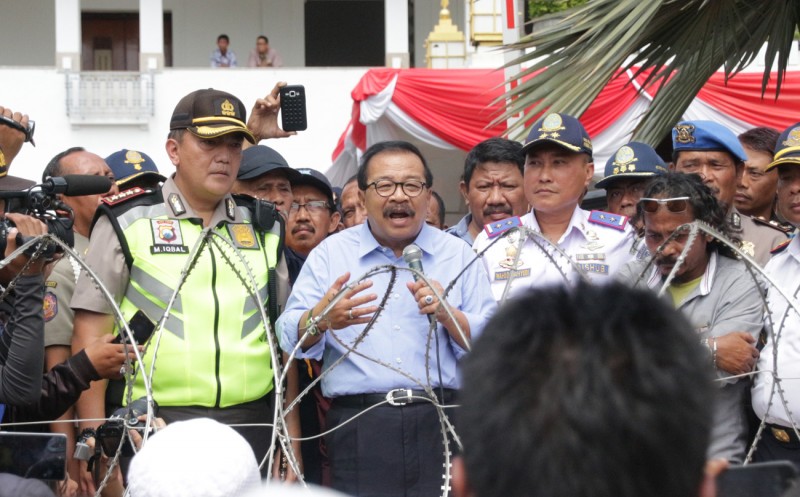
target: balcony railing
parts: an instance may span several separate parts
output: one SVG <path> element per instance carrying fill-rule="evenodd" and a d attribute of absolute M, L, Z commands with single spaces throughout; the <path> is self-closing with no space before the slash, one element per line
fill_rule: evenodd
<path fill-rule="evenodd" d="M 66 111 L 71 123 L 75 125 L 147 125 L 154 112 L 154 86 L 153 75 L 148 73 L 116 72 L 95 72 L 66 73 Z"/>

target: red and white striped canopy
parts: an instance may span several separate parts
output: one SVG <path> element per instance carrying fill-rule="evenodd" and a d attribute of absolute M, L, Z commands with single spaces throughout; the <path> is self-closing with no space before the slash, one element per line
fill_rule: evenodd
<path fill-rule="evenodd" d="M 356 171 L 358 158 L 369 145 L 384 140 L 412 137 L 417 141 L 438 149 L 467 151 L 481 141 L 502 134 L 506 129 L 505 123 L 489 126 L 503 111 L 504 76 L 501 70 L 469 69 L 447 70 L 387 69 L 369 69 L 352 92 L 353 106 L 351 120 L 341 137 L 333 154 L 333 164 L 327 173 L 333 184 L 341 184 Z M 715 74 L 707 83 L 683 115 L 684 120 L 712 120 L 724 125 L 737 134 L 755 126 L 770 126 L 781 131 L 800 120 L 800 71 L 788 71 L 777 100 L 772 82 L 762 98 L 761 91 L 762 73 L 740 73 L 726 82 L 723 72 Z M 580 118 L 593 141 L 596 171 L 601 173 L 606 160 L 618 147 L 629 141 L 633 130 L 653 99 L 648 90 L 638 91 L 646 75 L 633 76 L 631 71 L 623 71 L 613 78 Z"/>

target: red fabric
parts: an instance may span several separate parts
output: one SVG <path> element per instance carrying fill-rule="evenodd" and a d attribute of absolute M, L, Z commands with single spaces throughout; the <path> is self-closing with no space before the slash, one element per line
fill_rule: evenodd
<path fill-rule="evenodd" d="M 622 116 L 635 101 L 638 97 L 637 89 L 630 81 L 628 74 L 623 71 L 610 81 L 579 119 L 586 129 L 589 136 L 593 137 L 597 135 Z"/>
<path fill-rule="evenodd" d="M 698 98 L 722 112 L 740 119 L 755 126 L 770 126 L 782 131 L 800 120 L 800 71 L 787 71 L 781 86 L 779 100 L 775 101 L 775 72 L 762 100 L 761 91 L 762 73 L 741 73 L 728 80 L 727 85 L 725 83 L 724 74 L 717 73 L 710 79 L 699 93 Z"/>
<path fill-rule="evenodd" d="M 395 88 L 393 103 L 426 128 L 434 135 L 463 150 L 468 151 L 480 142 L 503 133 L 506 128 L 505 122 L 489 128 L 489 123 L 503 112 L 505 106 L 502 101 L 493 104 L 492 102 L 504 94 L 504 76 L 502 71 L 469 69 L 457 70 L 446 70 L 447 77 L 442 77 L 442 70 L 434 69 L 409 69 L 401 73 Z"/>
<path fill-rule="evenodd" d="M 504 102 L 499 99 L 504 92 L 504 79 L 502 70 L 469 69 L 449 70 L 417 69 L 371 69 L 365 74 L 352 92 L 353 106 L 351 123 L 340 139 L 333 156 L 334 160 L 342 151 L 349 130 L 353 143 L 360 149 L 366 149 L 366 127 L 359 122 L 360 102 L 384 90 L 396 74 L 398 78 L 392 102 L 437 137 L 463 150 L 469 150 L 481 141 L 501 134 L 506 130 L 505 122 L 488 128 L 489 124 L 504 111 Z M 780 100 L 776 102 L 774 79 L 762 100 L 761 95 L 761 73 L 741 73 L 725 83 L 724 74 L 718 73 L 711 78 L 697 97 L 720 112 L 756 126 L 770 126 L 782 130 L 800 120 L 800 71 L 789 71 L 781 87 Z M 630 83 L 627 73 L 621 72 L 607 85 L 580 118 L 590 136 L 596 136 L 621 117 L 638 98 L 636 87 Z M 640 85 L 646 76 L 646 72 L 636 78 Z M 646 90 L 652 95 L 658 88 L 654 85 Z"/>

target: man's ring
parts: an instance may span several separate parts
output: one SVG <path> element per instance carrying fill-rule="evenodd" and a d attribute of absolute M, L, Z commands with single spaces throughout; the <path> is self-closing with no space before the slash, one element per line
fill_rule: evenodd
<path fill-rule="evenodd" d="M 424 297 L 424 302 L 428 305 L 432 304 L 434 301 L 434 299 L 432 295 L 428 295 Z"/>
<path fill-rule="evenodd" d="M 122 377 L 123 376 L 126 374 L 127 370 L 125 365 L 123 364 L 120 368 L 119 373 Z"/>
<path fill-rule="evenodd" d="M 348 312 L 348 318 L 349 320 L 353 320 L 355 319 L 353 315 L 353 309 L 351 308 Z"/>

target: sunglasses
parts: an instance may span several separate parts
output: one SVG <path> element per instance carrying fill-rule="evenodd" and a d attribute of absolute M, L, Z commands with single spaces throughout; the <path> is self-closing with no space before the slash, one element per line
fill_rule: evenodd
<path fill-rule="evenodd" d="M 656 212 L 662 204 L 666 206 L 668 211 L 674 213 L 678 213 L 686 211 L 687 207 L 689 204 L 690 197 L 686 196 L 685 197 L 665 198 L 666 199 L 654 198 L 641 198 L 639 201 L 645 212 L 652 213 Z"/>

